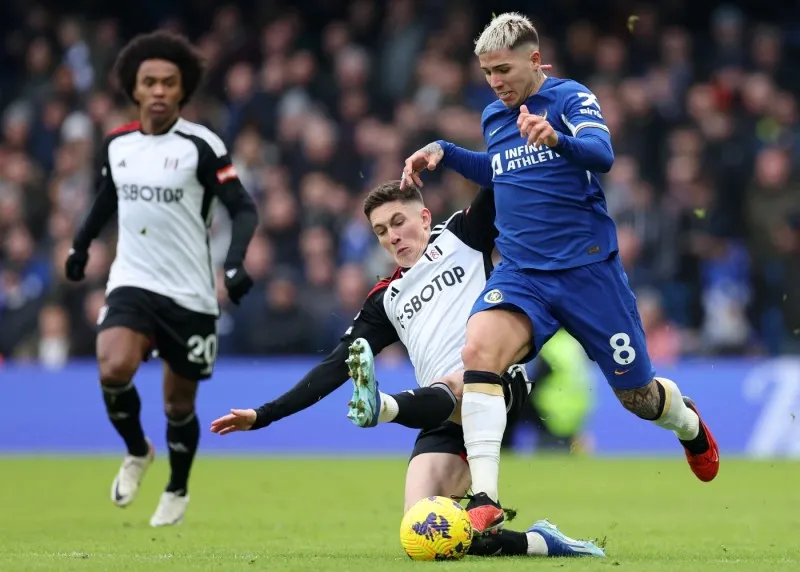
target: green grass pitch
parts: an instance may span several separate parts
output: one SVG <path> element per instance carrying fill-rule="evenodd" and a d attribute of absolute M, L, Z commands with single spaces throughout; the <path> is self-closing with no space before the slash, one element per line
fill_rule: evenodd
<path fill-rule="evenodd" d="M 800 570 L 800 486 L 800 463 L 723 459 L 719 479 L 708 485 L 696 480 L 682 460 L 605 460 L 577 457 L 505 457 L 501 469 L 502 500 L 521 514 L 506 526 L 523 529 L 539 518 L 548 517 L 571 536 L 605 538 L 609 556 L 606 560 L 521 558 L 479 559 L 471 556 L 460 562 L 413 563 L 404 556 L 398 541 L 405 459 L 297 459 L 200 457 L 193 472 L 191 505 L 182 526 L 153 530 L 147 524 L 166 479 L 167 463 L 163 454 L 150 471 L 134 504 L 126 509 L 114 508 L 109 499 L 110 484 L 119 462 L 118 458 L 0 457 L 0 571 L 146 571 L 269 570 L 386 572 L 422 568 L 446 570 L 589 570 L 645 572 L 765 571 Z"/>

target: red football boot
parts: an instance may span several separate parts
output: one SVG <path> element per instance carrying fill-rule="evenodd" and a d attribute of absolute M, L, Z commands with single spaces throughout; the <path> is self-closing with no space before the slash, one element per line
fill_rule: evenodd
<path fill-rule="evenodd" d="M 500 529 L 503 525 L 505 521 L 505 515 L 504 510 L 485 493 L 479 493 L 471 497 L 466 509 L 473 527 L 473 534 L 478 535 Z"/>
<path fill-rule="evenodd" d="M 683 396 L 684 404 L 697 414 L 700 422 L 701 430 L 705 432 L 709 447 L 705 452 L 697 454 L 693 454 L 684 446 L 686 457 L 691 469 L 698 479 L 704 482 L 712 481 L 717 475 L 719 468 L 719 448 L 712 434 L 707 426 L 703 421 L 695 404 L 690 398 Z"/>

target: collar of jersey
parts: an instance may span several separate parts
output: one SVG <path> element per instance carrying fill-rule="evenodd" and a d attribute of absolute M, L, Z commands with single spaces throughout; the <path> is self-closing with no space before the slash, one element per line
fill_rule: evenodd
<path fill-rule="evenodd" d="M 168 130 L 162 133 L 158 134 L 151 134 L 145 133 L 142 128 L 140 123 L 139 131 L 143 136 L 150 137 L 162 137 L 170 134 L 174 132 L 177 128 L 180 123 L 182 118 L 179 115 L 178 117 L 169 128 Z"/>

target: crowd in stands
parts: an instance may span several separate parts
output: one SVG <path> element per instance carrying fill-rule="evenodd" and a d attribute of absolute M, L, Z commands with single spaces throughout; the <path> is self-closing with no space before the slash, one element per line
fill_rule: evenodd
<path fill-rule="evenodd" d="M 212 127 L 226 142 L 243 183 L 259 207 L 261 227 L 248 252 L 247 267 L 257 285 L 239 307 L 229 304 L 220 285 L 220 354 L 259 356 L 316 354 L 329 351 L 350 324 L 376 278 L 391 273 L 391 261 L 379 247 L 361 210 L 364 193 L 384 180 L 399 178 L 405 157 L 427 142 L 442 138 L 475 150 L 483 148 L 480 113 L 494 98 L 472 53 L 473 41 L 494 11 L 510 8 L 526 12 L 540 26 L 542 59 L 553 67 L 550 75 L 577 79 L 597 95 L 615 147 L 615 166 L 603 179 L 609 207 L 618 224 L 621 257 L 636 293 L 654 362 L 664 364 L 685 356 L 768 355 L 797 352 L 800 345 L 800 143 L 800 28 L 789 19 L 720 4 L 700 14 L 686 1 L 640 4 L 561 0 L 546 14 L 527 12 L 524 3 L 387 0 L 275 3 L 232 3 L 198 0 L 193 11 L 176 2 L 142 1 L 136 19 L 110 5 L 94 16 L 89 1 L 49 8 L 36 3 L 11 1 L 0 8 L 0 356 L 8 360 L 37 360 L 56 367 L 69 358 L 94 355 L 95 321 L 104 302 L 104 285 L 115 250 L 114 224 L 92 245 L 86 281 L 77 285 L 64 280 L 63 263 L 75 230 L 92 203 L 99 151 L 105 133 L 136 118 L 136 111 L 117 90 L 111 71 L 116 53 L 133 34 L 162 27 L 189 35 L 206 59 L 209 71 L 203 90 L 184 111 L 185 118 Z M 453 172 L 439 170 L 425 174 L 425 201 L 438 221 L 468 204 L 477 188 Z M 213 257 L 221 266 L 230 233 L 225 210 L 219 207 L 212 230 Z"/>

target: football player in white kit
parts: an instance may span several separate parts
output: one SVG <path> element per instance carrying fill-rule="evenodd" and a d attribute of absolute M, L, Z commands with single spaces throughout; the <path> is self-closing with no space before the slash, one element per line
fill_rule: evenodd
<path fill-rule="evenodd" d="M 430 213 L 416 187 L 400 188 L 400 181 L 390 181 L 369 192 L 363 209 L 382 246 L 390 253 L 399 266 L 391 277 L 376 284 L 337 348 L 284 395 L 255 409 L 235 409 L 211 423 L 211 431 L 223 435 L 237 431 L 258 429 L 309 407 L 348 381 L 352 371 L 356 386 L 349 416 L 358 426 L 374 426 L 382 422 L 392 422 L 420 430 L 407 468 L 404 510 L 422 498 L 435 495 L 463 497 L 471 485 L 462 428 L 458 422 L 458 397 L 463 389 L 461 351 L 472 302 L 485 285 L 492 268 L 491 258 L 495 240 L 493 191 L 482 188 L 468 210 L 456 212 L 446 222 L 432 227 Z M 475 539 L 470 554 L 493 555 L 605 556 L 602 550 L 591 542 L 570 539 L 547 521 L 538 521 L 526 532 L 505 530 Z M 398 340 L 407 347 L 419 388 L 393 395 L 378 393 L 371 356 Z M 522 368 L 512 368 L 504 378 L 508 415 L 517 415 L 530 390 Z"/>
<path fill-rule="evenodd" d="M 181 523 L 189 501 L 188 480 L 200 433 L 194 405 L 199 381 L 211 377 L 216 357 L 218 306 L 208 235 L 214 203 L 218 200 L 228 209 L 232 220 L 232 238 L 225 262 L 225 283 L 230 299 L 237 304 L 254 284 L 243 268 L 246 250 L 258 222 L 256 207 L 238 178 L 223 141 L 207 128 L 181 118 L 180 112 L 202 82 L 203 63 L 186 39 L 162 31 L 136 37 L 120 53 L 114 70 L 121 87 L 139 109 L 140 120 L 110 133 L 103 145 L 103 161 L 94 204 L 76 235 L 66 263 L 66 276 L 74 282 L 83 279 L 90 244 L 116 212 L 118 224 L 118 243 L 107 286 L 106 303 L 98 319 L 97 357 L 102 391 L 109 419 L 126 444 L 127 453 L 111 487 L 112 502 L 123 508 L 134 500 L 145 472 L 153 462 L 154 450 L 140 423 L 141 402 L 133 378 L 141 362 L 155 349 L 164 362 L 163 391 L 167 426 L 166 433 L 171 475 L 150 523 L 153 527 Z"/>

